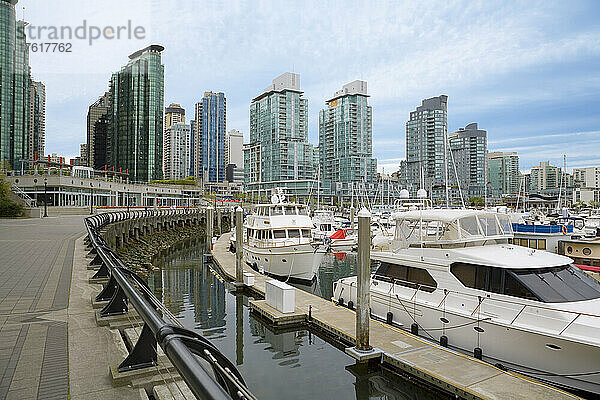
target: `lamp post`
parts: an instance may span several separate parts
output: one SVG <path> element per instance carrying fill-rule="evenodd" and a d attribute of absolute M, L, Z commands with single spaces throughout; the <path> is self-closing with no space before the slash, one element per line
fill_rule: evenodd
<path fill-rule="evenodd" d="M 45 217 L 49 216 L 47 214 L 47 178 L 44 178 L 44 217 Z"/>

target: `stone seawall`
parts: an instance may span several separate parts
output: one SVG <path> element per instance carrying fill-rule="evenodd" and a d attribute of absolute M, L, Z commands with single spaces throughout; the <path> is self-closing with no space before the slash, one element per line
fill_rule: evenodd
<path fill-rule="evenodd" d="M 179 226 L 164 231 L 160 231 L 137 239 L 132 239 L 124 246 L 120 248 L 117 252 L 124 263 L 132 270 L 144 278 L 147 278 L 148 274 L 157 269 L 152 263 L 153 258 L 160 253 L 185 240 L 196 237 L 200 238 L 205 236 L 204 227 L 199 225 L 179 227 Z"/>

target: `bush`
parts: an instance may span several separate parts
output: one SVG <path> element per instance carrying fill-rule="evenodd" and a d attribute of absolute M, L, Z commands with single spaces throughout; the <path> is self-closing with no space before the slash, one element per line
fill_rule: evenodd
<path fill-rule="evenodd" d="M 149 182 L 152 184 L 161 184 L 180 185 L 184 185 L 193 186 L 196 184 L 194 178 L 195 177 L 188 177 L 184 179 L 174 180 L 176 179 L 169 179 L 155 180 Z"/>
<path fill-rule="evenodd" d="M 0 179 L 0 217 L 18 217 L 23 215 L 24 208 L 23 205 L 12 200 L 11 195 L 10 183 Z"/>

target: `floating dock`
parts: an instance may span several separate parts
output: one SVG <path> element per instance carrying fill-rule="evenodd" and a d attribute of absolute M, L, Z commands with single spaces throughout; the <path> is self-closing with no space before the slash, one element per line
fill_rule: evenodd
<path fill-rule="evenodd" d="M 578 399 L 579 397 L 530 378 L 501 370 L 487 363 L 464 354 L 438 345 L 393 326 L 374 320 L 370 320 L 370 344 L 382 351 L 382 363 L 395 369 L 419 378 L 439 389 L 467 399 Z M 291 314 L 282 314 L 262 301 L 254 301 L 250 303 L 252 310 L 277 326 L 304 323 L 321 330 L 343 343 L 351 345 L 355 344 L 355 330 L 356 316 L 354 311 L 338 306 L 332 302 L 299 289 L 295 289 L 296 311 Z M 212 252 L 214 261 L 230 281 L 235 279 L 235 254 L 229 252 L 229 232 L 220 237 L 214 245 Z M 244 264 L 244 270 L 255 273 L 255 282 L 251 289 L 264 297 L 265 289 L 265 282 L 271 278 L 257 273 Z"/>

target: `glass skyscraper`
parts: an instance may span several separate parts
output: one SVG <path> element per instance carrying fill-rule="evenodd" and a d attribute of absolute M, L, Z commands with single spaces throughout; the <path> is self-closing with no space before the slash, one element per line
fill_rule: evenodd
<path fill-rule="evenodd" d="M 226 123 L 226 99 L 224 93 L 205 92 L 203 97 L 196 105 L 196 112 L 194 130 L 194 176 L 203 179 L 204 182 L 223 182 L 225 179 L 225 145 Z"/>
<path fill-rule="evenodd" d="M 15 6 L 18 0 L 0 0 L 0 159 L 2 169 L 19 168 L 21 160 L 29 159 L 29 129 L 30 107 L 29 101 L 30 93 L 30 81 L 29 52 L 25 34 L 25 27 L 27 23 L 23 21 L 16 21 Z"/>
<path fill-rule="evenodd" d="M 307 197 L 312 189 L 317 190 L 313 167 L 313 147 L 308 141 L 308 100 L 303 98 L 303 93 L 300 89 L 300 75 L 286 72 L 273 80 L 272 84 L 264 90 L 262 94 L 253 99 L 250 106 L 250 143 L 244 147 L 244 162 L 246 191 L 255 196 L 270 198 L 271 189 L 279 187 L 286 188 L 289 195 L 298 196 L 297 200 Z"/>
<path fill-rule="evenodd" d="M 332 98 L 326 101 L 327 108 L 321 110 L 319 116 L 319 152 L 320 174 L 322 178 L 321 186 L 324 196 L 332 195 L 349 200 L 355 190 L 362 189 L 369 190 L 373 189 L 376 179 L 377 161 L 372 156 L 372 108 L 368 103 L 367 85 L 365 81 L 356 80 L 343 86 L 341 90 L 337 91 Z"/>
<path fill-rule="evenodd" d="M 106 92 L 88 108 L 87 121 L 87 143 L 88 165 L 97 170 L 103 170 L 108 167 L 107 154 L 107 145 L 109 126 L 109 119 L 108 114 L 110 103 L 110 93 Z"/>
<path fill-rule="evenodd" d="M 45 151 L 45 116 L 46 98 L 45 85 L 41 82 L 30 80 L 30 92 L 29 97 L 30 109 L 29 124 L 28 151 L 27 153 L 30 159 L 36 157 L 40 158 L 44 157 Z"/>
<path fill-rule="evenodd" d="M 488 166 L 488 176 L 492 197 L 499 198 L 505 195 L 514 195 L 518 193 L 519 189 L 519 158 L 516 152 L 491 152 L 487 154 Z M 525 187 L 521 190 L 525 193 Z"/>
<path fill-rule="evenodd" d="M 486 197 L 486 166 L 487 144 L 487 132 L 478 128 L 478 123 L 472 123 L 448 136 L 449 147 L 452 152 L 452 157 L 448 159 L 448 171 L 450 185 L 452 188 L 452 197 L 457 198 L 456 181 L 457 175 L 460 185 L 464 200 L 466 201 L 471 197 Z M 454 167 L 456 167 L 456 175 L 454 172 Z"/>
<path fill-rule="evenodd" d="M 162 178 L 164 91 L 164 67 L 161 60 L 161 53 L 165 48 L 158 45 L 151 45 L 130 55 L 130 61 L 119 71 L 112 75 L 110 85 L 110 104 L 109 111 L 110 127 L 108 145 L 108 158 L 109 168 L 115 167 L 115 170 L 129 171 L 129 178 L 134 181 L 143 182 Z"/>
<path fill-rule="evenodd" d="M 415 111 L 410 112 L 410 118 L 406 125 L 406 161 L 401 164 L 402 185 L 414 196 L 419 188 L 425 188 L 433 199 L 442 199 L 445 195 L 445 178 L 444 160 L 446 147 L 444 141 L 447 134 L 447 102 L 448 98 L 445 94 L 439 96 L 423 100 L 421 106 L 417 107 Z"/>

